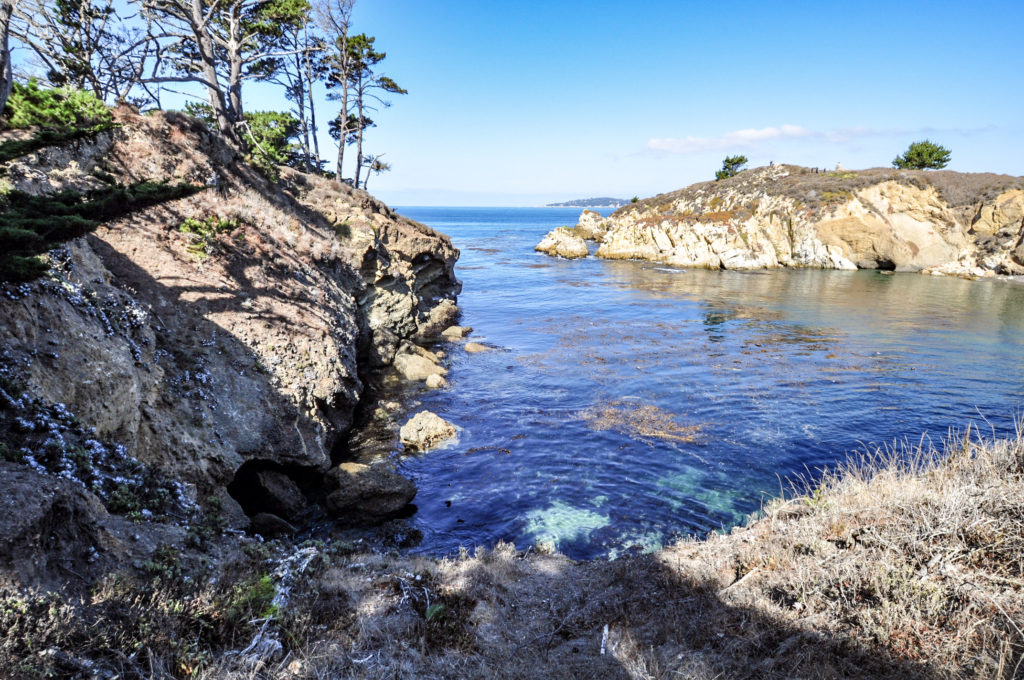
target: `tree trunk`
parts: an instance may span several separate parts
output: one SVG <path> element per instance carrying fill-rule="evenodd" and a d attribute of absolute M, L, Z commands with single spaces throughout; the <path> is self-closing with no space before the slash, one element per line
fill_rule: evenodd
<path fill-rule="evenodd" d="M 229 139 L 236 140 L 236 133 L 228 111 L 227 104 L 223 90 L 219 86 L 219 81 L 216 66 L 214 45 L 212 40 L 205 30 L 198 29 L 203 25 L 203 5 L 201 0 L 192 0 L 190 23 L 196 42 L 202 65 L 202 74 L 207 83 L 208 97 L 219 132 Z"/>
<path fill-rule="evenodd" d="M 9 38 L 10 22 L 14 7 L 14 1 L 0 3 L 0 113 L 2 113 L 10 95 L 13 83 L 12 61 L 9 46 Z"/>
<path fill-rule="evenodd" d="M 244 117 L 241 92 L 242 88 L 242 75 L 243 61 L 241 40 L 242 30 L 240 11 L 241 3 L 236 3 L 232 5 L 229 21 L 229 32 L 226 51 L 229 69 L 228 75 L 227 92 L 228 116 L 232 123 L 236 124 L 244 121 Z"/>
<path fill-rule="evenodd" d="M 357 135 L 357 146 L 356 169 L 354 177 L 354 186 L 356 189 L 360 188 L 360 179 L 363 163 L 363 158 L 362 151 L 363 145 L 364 119 L 363 95 L 361 83 L 357 93 L 357 109 L 358 115 L 356 135 Z"/>
<path fill-rule="evenodd" d="M 306 50 L 303 55 L 305 70 L 305 79 L 307 84 L 306 93 L 308 99 L 309 123 L 310 132 L 312 137 L 312 152 L 315 163 L 317 173 L 321 173 L 321 167 L 319 147 L 317 135 L 318 132 L 316 120 L 314 96 L 313 91 L 314 77 L 312 63 L 313 57 L 309 50 L 309 37 L 308 30 L 304 29 L 304 46 Z"/>
<path fill-rule="evenodd" d="M 344 150 L 346 145 L 348 133 L 348 94 L 347 83 L 343 87 L 343 91 L 341 99 L 341 109 L 339 115 L 342 121 L 342 123 L 337 160 L 337 177 L 339 181 L 343 180 L 342 169 L 343 171 Z"/>

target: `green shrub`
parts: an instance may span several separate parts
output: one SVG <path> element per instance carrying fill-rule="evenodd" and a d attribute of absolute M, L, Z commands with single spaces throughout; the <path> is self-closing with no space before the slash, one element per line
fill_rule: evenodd
<path fill-rule="evenodd" d="M 892 163 L 893 167 L 904 169 L 942 169 L 949 163 L 951 152 L 947 149 L 928 140 L 924 140 L 911 144 L 903 155 L 896 157 Z"/>
<path fill-rule="evenodd" d="M 231 592 L 223 604 L 223 609 L 226 620 L 237 626 L 241 626 L 252 620 L 269 619 L 276 618 L 279 612 L 278 607 L 273 602 L 276 591 L 273 581 L 267 573 L 259 576 L 252 577 L 233 587 Z"/>
<path fill-rule="evenodd" d="M 304 162 L 300 157 L 300 151 L 296 141 L 300 132 L 298 119 L 289 112 L 266 111 L 244 112 L 244 124 L 240 126 L 239 135 L 248 153 L 247 160 L 269 178 L 275 181 L 280 177 L 276 166 L 285 165 L 293 167 L 304 167 Z M 205 103 L 190 102 L 185 105 L 185 112 L 206 124 L 211 129 L 217 129 L 212 107 Z"/>
<path fill-rule="evenodd" d="M 232 231 L 239 226 L 238 220 L 213 217 L 209 217 L 205 219 L 190 218 L 185 219 L 178 227 L 180 232 L 192 235 L 192 240 L 188 248 L 189 252 L 201 259 L 209 256 L 209 246 L 220 234 Z"/>
<path fill-rule="evenodd" d="M 84 91 L 64 88 L 42 89 L 33 78 L 25 84 L 14 83 L 5 110 L 8 126 L 12 128 L 26 128 L 36 126 L 51 128 L 80 128 L 112 123 L 112 113 L 94 94 Z"/>
<path fill-rule="evenodd" d="M 723 165 L 721 170 L 715 173 L 716 180 L 726 179 L 734 176 L 743 169 L 743 166 L 747 164 L 748 160 L 746 156 L 740 155 L 727 157 L 723 161 Z"/>

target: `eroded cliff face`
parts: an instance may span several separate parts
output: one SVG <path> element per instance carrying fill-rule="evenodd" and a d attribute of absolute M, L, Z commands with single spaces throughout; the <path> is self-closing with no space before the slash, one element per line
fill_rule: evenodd
<path fill-rule="evenodd" d="M 799 267 L 838 269 L 873 268 L 969 275 L 1024 274 L 1024 179 L 1005 176 L 877 169 L 859 172 L 818 173 L 791 165 L 750 170 L 725 181 L 703 183 L 626 206 L 596 225 L 593 214 L 583 214 L 577 232 L 601 242 L 597 256 L 612 259 L 643 259 L 679 266 L 732 269 Z"/>
<path fill-rule="evenodd" d="M 431 332 L 454 317 L 459 286 L 453 270 L 458 253 L 446 236 L 398 215 L 366 193 L 340 183 L 284 169 L 276 186 L 259 176 L 195 120 L 174 114 L 141 116 L 123 109 L 116 114 L 121 127 L 90 141 L 42 151 L 9 164 L 7 178 L 15 188 L 32 192 L 100 188 L 114 181 L 168 180 L 206 187 L 197 193 L 103 225 L 92 234 L 52 253 L 51 275 L 26 285 L 3 284 L 0 299 L 0 349 L 5 379 L 41 404 L 62 404 L 96 440 L 121 443 L 129 456 L 184 482 L 194 498 L 218 497 L 236 521 L 242 516 L 227 490 L 285 500 L 321 482 L 362 394 L 365 371 L 390 363 L 400 340 Z M 188 220 L 211 220 L 219 226 L 209 234 L 186 233 L 179 227 Z M 30 448 L 7 454 L 10 459 L 34 455 Z M 240 473 L 246 484 L 270 488 L 237 490 Z M 29 417 L 10 412 L 8 420 Z"/>

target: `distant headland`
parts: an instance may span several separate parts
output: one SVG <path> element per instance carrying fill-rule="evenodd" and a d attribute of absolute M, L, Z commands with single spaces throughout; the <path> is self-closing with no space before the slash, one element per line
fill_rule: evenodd
<path fill-rule="evenodd" d="M 564 202 L 546 204 L 546 207 L 565 207 L 588 208 L 592 209 L 597 208 L 605 208 L 616 209 L 625 205 L 630 202 L 625 199 L 619 199 L 608 197 L 599 197 L 595 198 L 578 199 Z"/>

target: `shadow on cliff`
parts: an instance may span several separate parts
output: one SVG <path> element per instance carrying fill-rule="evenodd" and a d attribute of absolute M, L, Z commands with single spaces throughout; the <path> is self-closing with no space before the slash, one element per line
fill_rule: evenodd
<path fill-rule="evenodd" d="M 162 428 L 182 427 L 180 435 L 164 433 L 156 437 L 187 443 L 179 450 L 140 455 L 197 484 L 203 494 L 228 489 L 249 516 L 265 511 L 283 515 L 290 521 L 297 521 L 302 513 L 301 507 L 322 497 L 323 471 L 330 464 L 331 451 L 350 421 L 351 403 L 332 405 L 319 398 L 314 405 L 322 422 L 336 425 L 325 430 L 304 414 L 247 341 L 208 317 L 221 314 L 248 315 L 265 329 L 279 328 L 290 337 L 305 336 L 310 342 L 321 341 L 328 313 L 311 294 L 301 300 L 278 289 L 275 282 L 300 275 L 239 249 L 225 254 L 225 271 L 231 279 L 225 286 L 196 284 L 184 278 L 157 278 L 101 238 L 90 235 L 89 244 L 120 287 L 134 289 L 134 295 L 153 309 L 157 360 L 165 375 L 157 388 L 159 403 L 142 405 L 148 423 L 159 422 Z M 274 492 L 252 487 L 251 481 L 263 470 L 275 471 L 292 481 Z M 261 267 L 263 283 L 257 283 L 246 273 Z M 287 315 L 274 308 L 275 300 L 288 303 Z M 152 415 L 156 411 L 177 413 L 172 419 Z M 282 511 L 282 503 L 292 506 L 289 512 Z M 250 483 L 234 484 L 241 479 Z"/>

